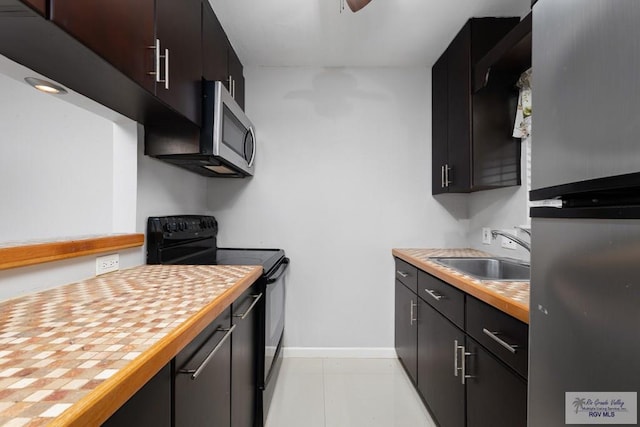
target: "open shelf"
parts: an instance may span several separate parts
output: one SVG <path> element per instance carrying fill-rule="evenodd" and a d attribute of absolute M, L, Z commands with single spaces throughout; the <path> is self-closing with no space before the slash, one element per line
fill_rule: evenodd
<path fill-rule="evenodd" d="M 513 76 L 516 81 L 520 74 L 530 68 L 532 63 L 531 57 L 532 39 L 532 14 L 530 13 L 517 25 L 482 58 L 478 61 L 474 68 L 473 77 L 473 90 L 475 92 L 485 87 L 491 78 L 491 73 L 495 71 L 499 71 L 501 75 L 508 75 Z"/>
<path fill-rule="evenodd" d="M 0 243 L 0 270 L 8 269 L 95 254 L 142 246 L 144 242 L 144 233 L 124 234 L 93 236 L 84 236 L 72 238 L 33 242 L 22 242 Z"/>

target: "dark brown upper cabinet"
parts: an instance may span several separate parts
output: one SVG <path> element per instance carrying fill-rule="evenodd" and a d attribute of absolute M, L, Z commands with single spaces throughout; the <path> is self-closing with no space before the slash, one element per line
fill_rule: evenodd
<path fill-rule="evenodd" d="M 155 92 L 155 80 L 152 74 L 154 66 L 154 50 L 150 48 L 155 44 L 155 0 L 138 0 L 133 2 L 129 0 L 52 0 L 51 20 L 136 82 L 151 92 Z"/>
<path fill-rule="evenodd" d="M 170 107 L 196 124 L 201 123 L 201 83 L 202 67 L 200 45 L 200 0 L 183 0 L 179 2 L 168 0 L 97 0 L 88 2 L 83 0 L 51 0 L 51 20 L 123 73 L 156 96 Z"/>
<path fill-rule="evenodd" d="M 224 85 L 230 92 L 238 104 L 244 109 L 244 85 L 243 66 L 228 39 L 219 21 L 210 6 L 207 0 L 202 3 L 202 47 L 203 69 L 203 78 L 207 80 L 222 81 Z"/>
<path fill-rule="evenodd" d="M 507 85 L 499 78 L 474 94 L 472 84 L 474 66 L 521 20 L 517 18 L 473 18 L 467 22 L 432 68 L 432 194 L 465 193 L 520 184 L 520 144 L 511 135 L 517 99 L 517 91 L 515 87 Z"/>
<path fill-rule="evenodd" d="M 22 0 L 23 2 L 31 7 L 38 12 L 43 16 L 46 16 L 46 6 L 47 0 Z"/>

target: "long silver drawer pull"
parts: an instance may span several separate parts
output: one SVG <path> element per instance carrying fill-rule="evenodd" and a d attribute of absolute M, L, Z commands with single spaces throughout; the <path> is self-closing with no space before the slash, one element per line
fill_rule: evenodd
<path fill-rule="evenodd" d="M 510 344 L 506 342 L 497 336 L 501 334 L 498 332 L 492 332 L 488 330 L 485 328 L 483 328 L 483 333 L 491 338 L 496 342 L 502 346 L 513 354 L 516 354 L 518 346 L 514 344 Z"/>
<path fill-rule="evenodd" d="M 218 328 L 215 332 L 222 331 L 227 332 L 220 341 L 207 356 L 198 368 L 194 369 L 182 369 L 177 372 L 184 374 L 192 374 L 190 379 L 195 380 L 199 376 L 206 367 L 210 361 L 217 352 L 231 335 L 236 327 L 234 324 L 230 329 Z"/>
<path fill-rule="evenodd" d="M 434 291 L 436 290 L 425 289 L 425 292 L 433 298 L 438 301 L 439 301 L 444 298 L 444 295 L 439 294 Z"/>
<path fill-rule="evenodd" d="M 401 277 L 406 278 L 409 276 L 407 273 L 399 270 L 397 270 L 397 272 Z"/>
<path fill-rule="evenodd" d="M 232 316 L 236 318 L 241 318 L 241 320 L 244 320 L 250 313 L 258 302 L 262 297 L 264 293 L 261 293 L 257 295 L 252 295 L 250 296 L 254 298 L 254 300 L 247 310 L 243 314 L 239 314 Z"/>

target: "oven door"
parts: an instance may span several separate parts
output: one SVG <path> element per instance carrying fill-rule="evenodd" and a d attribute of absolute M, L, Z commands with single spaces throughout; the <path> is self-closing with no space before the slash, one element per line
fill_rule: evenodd
<path fill-rule="evenodd" d="M 265 348 L 263 386 L 266 386 L 277 374 L 277 360 L 280 353 L 284 328 L 285 310 L 285 272 L 289 263 L 289 258 L 284 258 L 272 275 L 266 278 L 265 301 Z"/>

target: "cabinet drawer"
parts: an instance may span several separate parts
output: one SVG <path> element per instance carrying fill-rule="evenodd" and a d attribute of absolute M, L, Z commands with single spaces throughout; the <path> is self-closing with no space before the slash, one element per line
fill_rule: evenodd
<path fill-rule="evenodd" d="M 527 379 L 528 363 L 528 325 L 496 309 L 481 301 L 469 296 L 466 305 L 466 332 L 497 357 Z"/>
<path fill-rule="evenodd" d="M 420 271 L 418 275 L 418 295 L 425 301 L 445 316 L 460 328 L 464 329 L 464 293 L 448 284 L 426 273 Z"/>
<path fill-rule="evenodd" d="M 395 263 L 395 275 L 396 279 L 402 283 L 415 293 L 417 293 L 418 273 L 417 268 L 410 264 L 401 260 L 396 258 Z"/>

